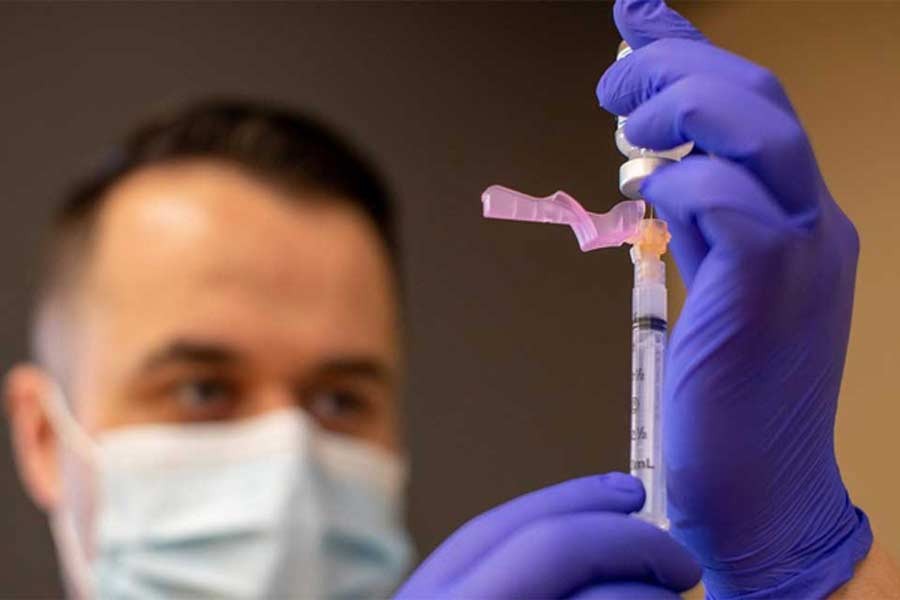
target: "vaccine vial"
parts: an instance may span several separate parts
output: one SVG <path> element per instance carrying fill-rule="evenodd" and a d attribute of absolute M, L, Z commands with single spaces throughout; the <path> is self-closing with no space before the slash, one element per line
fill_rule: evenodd
<path fill-rule="evenodd" d="M 615 137 L 615 142 L 618 149 L 628 160 L 620 167 L 619 180 L 620 191 L 627 197 L 633 199 L 640 199 L 640 187 L 644 180 L 654 171 L 661 166 L 680 160 L 689 154 L 693 150 L 694 142 L 688 142 L 671 149 L 657 150 L 635 146 L 625 137 L 624 126 L 627 120 L 627 116 L 618 116 Z M 619 46 L 616 60 L 621 60 L 633 51 L 624 40 Z"/>

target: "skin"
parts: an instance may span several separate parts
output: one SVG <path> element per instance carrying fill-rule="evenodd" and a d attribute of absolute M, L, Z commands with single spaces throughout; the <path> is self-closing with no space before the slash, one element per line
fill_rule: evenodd
<path fill-rule="evenodd" d="M 866 558 L 858 564 L 854 572 L 854 577 L 829 597 L 835 600 L 856 599 L 873 600 L 900 599 L 900 573 L 894 560 L 876 540 Z"/>
<path fill-rule="evenodd" d="M 5 393 L 20 474 L 35 502 L 52 513 L 64 498 L 57 461 L 58 441 L 40 401 L 53 374 L 59 378 L 79 423 L 94 438 L 110 430 L 153 423 L 194 423 L 243 419 L 286 407 L 300 406 L 323 428 L 362 440 L 390 451 L 401 451 L 397 423 L 397 388 L 400 375 L 397 302 L 389 259 L 375 228 L 364 214 L 341 199 L 311 193 L 297 199 L 296 193 L 270 185 L 227 163 L 197 160 L 142 168 L 119 182 L 109 193 L 71 296 L 51 306 L 44 336 L 55 346 L 47 352 L 65 357 L 52 374 L 38 364 L 19 364 L 7 375 Z"/>
<path fill-rule="evenodd" d="M 829 596 L 830 600 L 884 600 L 900 598 L 900 573 L 893 559 L 876 540 L 868 554 L 855 568 L 853 578 Z M 682 595 L 684 600 L 702 600 L 706 597 L 702 585 L 698 585 Z"/>

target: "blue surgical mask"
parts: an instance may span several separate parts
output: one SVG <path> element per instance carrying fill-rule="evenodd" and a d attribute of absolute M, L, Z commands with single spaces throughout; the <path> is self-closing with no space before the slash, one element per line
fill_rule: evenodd
<path fill-rule="evenodd" d="M 50 411 L 63 440 L 69 439 L 94 474 L 88 493 L 95 496 L 88 511 L 59 510 L 52 525 L 64 565 L 77 595 L 101 598 L 382 598 L 389 595 L 407 570 L 412 552 L 400 516 L 406 469 L 395 455 L 361 442 L 321 430 L 300 409 L 286 409 L 239 422 L 127 427 L 89 439 L 60 405 Z M 91 515 L 85 528 L 83 514 Z"/>

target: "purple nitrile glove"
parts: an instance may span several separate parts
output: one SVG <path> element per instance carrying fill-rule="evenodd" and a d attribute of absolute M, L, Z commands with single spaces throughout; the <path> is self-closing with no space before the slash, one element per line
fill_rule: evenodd
<path fill-rule="evenodd" d="M 670 343 L 665 377 L 663 410 L 669 506 L 673 534 L 693 551 L 703 565 L 707 593 L 714 598 L 822 598 L 852 577 L 854 565 L 866 555 L 873 539 L 866 515 L 852 504 L 838 470 L 834 449 L 834 422 L 849 333 L 858 247 L 857 232 L 827 190 L 806 135 L 779 82 L 766 69 L 716 47 L 660 0 L 617 0 L 613 13 L 622 36 L 636 51 L 609 67 L 596 89 L 601 106 L 618 115 L 629 115 L 624 135 L 637 146 L 663 150 L 692 140 L 702 153 L 653 173 L 641 190 L 670 226 L 674 256 L 689 293 Z"/>
<path fill-rule="evenodd" d="M 639 480 L 621 472 L 572 480 L 522 496 L 487 512 L 465 524 L 428 557 L 398 592 L 397 600 L 432 599 L 518 599 L 569 598 L 581 600 L 633 599 L 676 600 L 679 592 L 691 588 L 700 580 L 700 568 L 688 552 L 665 532 L 628 515 L 642 507 L 644 494 Z"/>

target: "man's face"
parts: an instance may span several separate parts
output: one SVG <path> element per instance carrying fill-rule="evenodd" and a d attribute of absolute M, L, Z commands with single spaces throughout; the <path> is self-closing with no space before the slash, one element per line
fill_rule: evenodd
<path fill-rule="evenodd" d="M 392 450 L 397 447 L 396 413 L 398 369 L 397 309 L 388 257 L 374 227 L 360 211 L 333 198 L 313 195 L 298 199 L 224 163 L 198 161 L 144 168 L 114 186 L 100 216 L 70 324 L 68 391 L 78 418 L 89 433 L 147 423 L 186 423 L 238 419 L 289 406 L 301 406 L 324 428 L 363 439 Z"/>

